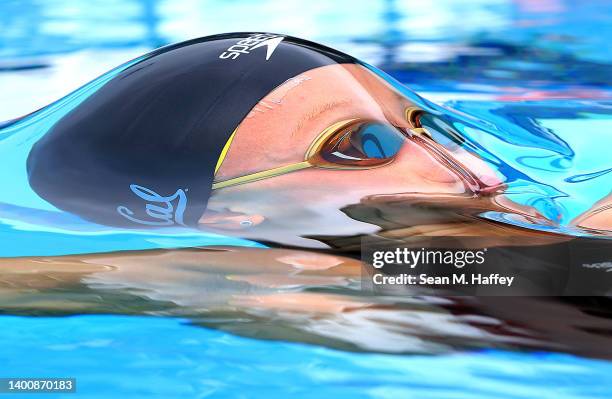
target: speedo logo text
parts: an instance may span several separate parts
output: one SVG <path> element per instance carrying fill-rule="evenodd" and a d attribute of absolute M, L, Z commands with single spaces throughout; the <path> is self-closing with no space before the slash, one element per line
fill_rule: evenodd
<path fill-rule="evenodd" d="M 220 59 L 234 60 L 243 55 L 248 54 L 252 51 L 261 47 L 266 47 L 266 52 L 265 61 L 269 60 L 277 47 L 285 37 L 273 34 L 265 33 L 257 33 L 259 34 L 254 34 L 237 42 L 231 46 L 225 51 L 219 55 Z"/>

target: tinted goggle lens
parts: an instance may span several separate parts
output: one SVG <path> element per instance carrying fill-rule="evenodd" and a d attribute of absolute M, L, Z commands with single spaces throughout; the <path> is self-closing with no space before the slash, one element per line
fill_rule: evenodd
<path fill-rule="evenodd" d="M 395 127 L 384 123 L 376 122 L 361 121 L 348 124 L 327 139 L 309 160 L 317 166 L 324 167 L 330 167 L 339 166 L 351 168 L 372 167 L 386 164 L 392 161 L 404 144 L 406 137 Z"/>

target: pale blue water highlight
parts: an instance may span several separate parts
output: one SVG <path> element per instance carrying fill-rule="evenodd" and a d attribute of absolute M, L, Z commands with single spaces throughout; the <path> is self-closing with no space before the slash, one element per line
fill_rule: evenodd
<path fill-rule="evenodd" d="M 513 398 L 553 398 L 557 399 L 606 398 L 612 396 L 609 377 L 612 372 L 612 363 L 553 353 L 516 353 L 500 351 L 488 351 L 432 356 L 402 356 L 344 352 L 300 344 L 263 341 L 239 337 L 213 330 L 190 326 L 184 320 L 169 318 L 113 316 L 85 316 L 58 318 L 5 316 L 0 318 L 0 337 L 6 344 L 0 354 L 0 374 L 10 376 L 77 377 L 77 395 L 53 395 L 53 397 L 106 398 L 119 396 L 123 398 L 180 398 L 229 397 L 270 398 L 279 395 L 297 398 L 444 398 L 448 399 Z"/>

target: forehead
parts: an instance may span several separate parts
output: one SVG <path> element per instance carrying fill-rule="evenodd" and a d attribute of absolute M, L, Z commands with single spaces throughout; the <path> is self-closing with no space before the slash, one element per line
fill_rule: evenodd
<path fill-rule="evenodd" d="M 408 104 L 407 100 L 394 90 L 389 84 L 360 65 L 344 64 L 337 64 L 317 68 L 303 73 L 288 80 L 271 92 L 256 105 L 237 128 L 224 160 L 217 174 L 217 180 L 274 167 L 284 164 L 302 161 L 309 144 L 328 126 L 341 120 L 355 118 L 365 118 L 390 122 L 397 125 L 403 123 L 403 111 Z"/>

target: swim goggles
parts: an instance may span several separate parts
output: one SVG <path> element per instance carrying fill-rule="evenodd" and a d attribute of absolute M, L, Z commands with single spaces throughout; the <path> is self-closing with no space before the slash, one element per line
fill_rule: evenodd
<path fill-rule="evenodd" d="M 319 134 L 307 150 L 303 161 L 216 182 L 212 186 L 213 190 L 235 186 L 282 175 L 309 168 L 338 169 L 350 170 L 369 169 L 387 165 L 392 162 L 407 138 L 409 132 L 386 123 L 363 119 L 349 119 L 334 123 Z M 411 132 L 418 134 L 424 133 L 412 123 L 421 111 L 415 108 L 408 108 L 405 115 L 411 126 Z"/>

